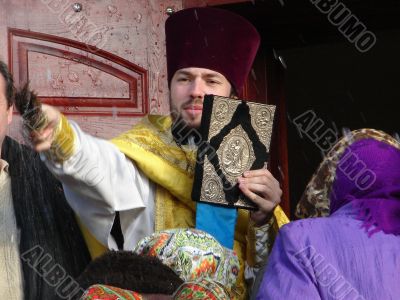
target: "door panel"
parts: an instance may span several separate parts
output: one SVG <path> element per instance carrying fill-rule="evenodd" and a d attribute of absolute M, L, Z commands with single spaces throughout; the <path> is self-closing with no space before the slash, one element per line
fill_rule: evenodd
<path fill-rule="evenodd" d="M 182 0 L 140 0 L 136 1 L 124 0 L 94 0 L 78 1 L 82 6 L 82 11 L 74 11 L 73 4 L 77 1 L 45 0 L 0 0 L 0 45 L 0 57 L 9 64 L 15 74 L 17 85 L 29 80 L 43 101 L 57 106 L 71 119 L 79 123 L 86 131 L 99 137 L 110 138 L 130 128 L 147 112 L 165 114 L 169 113 L 169 106 L 165 54 L 164 24 L 167 17 L 166 8 L 171 7 L 178 11 L 182 6 Z M 22 142 L 20 131 L 20 118 L 16 114 L 8 133 Z"/>
<path fill-rule="evenodd" d="M 22 30 L 9 29 L 10 60 L 9 66 L 14 75 L 14 80 L 19 85 L 29 81 L 32 88 L 36 91 L 42 102 L 56 106 L 64 113 L 69 115 L 142 116 L 146 114 L 148 109 L 147 82 L 147 70 L 108 52 L 90 47 L 80 42 L 74 41 L 45 34 Z"/>
<path fill-rule="evenodd" d="M 31 86 L 34 90 L 40 91 L 39 97 L 75 97 L 79 99 L 84 98 L 111 98 L 130 99 L 130 87 L 129 83 L 96 67 L 91 64 L 84 64 L 71 58 L 65 59 L 55 55 L 50 55 L 38 50 L 28 50 L 28 55 L 27 60 L 28 66 L 28 76 Z M 136 87 L 136 80 L 132 78 L 134 85 L 132 88 Z M 138 97 L 134 97 L 134 103 L 135 105 Z M 92 105 L 96 105 L 95 101 Z M 134 95 L 136 90 L 133 90 Z"/>

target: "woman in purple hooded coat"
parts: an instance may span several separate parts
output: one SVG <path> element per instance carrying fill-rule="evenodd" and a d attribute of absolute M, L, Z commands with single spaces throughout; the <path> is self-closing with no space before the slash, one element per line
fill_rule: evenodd
<path fill-rule="evenodd" d="M 279 233 L 269 260 L 257 298 L 259 299 L 399 299 L 400 293 L 400 146 L 366 136 L 348 144 L 337 163 L 330 163 L 334 168 L 333 185 L 328 188 L 330 196 L 330 215 L 326 218 L 312 218 L 293 222 L 284 226 Z M 314 193 L 319 193 L 315 188 Z"/>

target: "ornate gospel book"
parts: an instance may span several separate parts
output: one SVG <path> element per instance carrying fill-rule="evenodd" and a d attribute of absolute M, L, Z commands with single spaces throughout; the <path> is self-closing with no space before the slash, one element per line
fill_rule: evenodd
<path fill-rule="evenodd" d="M 198 148 L 192 197 L 193 200 L 221 205 L 256 210 L 257 206 L 241 193 L 238 187 L 237 180 L 245 171 L 264 168 L 268 162 L 275 110 L 275 106 L 210 95 L 206 95 L 204 102 L 200 131 L 202 138 Z"/>

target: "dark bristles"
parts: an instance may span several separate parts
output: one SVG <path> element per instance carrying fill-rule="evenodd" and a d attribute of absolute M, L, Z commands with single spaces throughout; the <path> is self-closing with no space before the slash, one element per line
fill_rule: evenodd
<path fill-rule="evenodd" d="M 16 92 L 15 97 L 15 105 L 18 111 L 19 111 L 25 122 L 32 130 L 38 129 L 42 127 L 45 121 L 41 108 L 41 103 L 37 96 L 37 94 L 32 91 L 29 87 L 29 83 L 26 83 L 22 88 Z"/>
<path fill-rule="evenodd" d="M 110 251 L 95 259 L 91 262 L 77 280 L 81 288 L 85 289 L 94 284 L 104 284 L 141 293 L 150 294 L 159 294 L 170 295 L 174 293 L 183 282 L 183 281 L 172 269 L 165 265 L 157 257 L 142 256 L 129 251 Z"/>

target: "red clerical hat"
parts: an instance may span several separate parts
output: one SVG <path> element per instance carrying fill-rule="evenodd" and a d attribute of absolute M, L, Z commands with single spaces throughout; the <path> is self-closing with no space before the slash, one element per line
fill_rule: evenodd
<path fill-rule="evenodd" d="M 168 78 L 169 83 L 177 70 L 190 67 L 207 68 L 218 72 L 224 75 L 233 85 L 238 93 L 240 93 L 250 70 L 260 42 L 260 37 L 253 25 L 241 16 L 225 10 L 207 7 L 202 8 L 192 8 L 179 11 L 168 18 L 165 25 L 167 58 Z"/>

